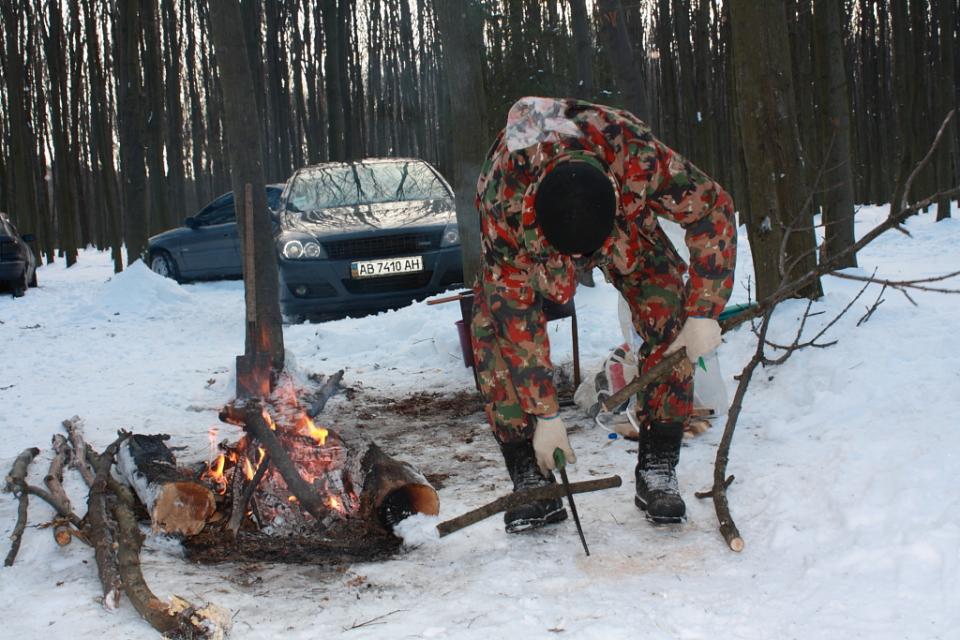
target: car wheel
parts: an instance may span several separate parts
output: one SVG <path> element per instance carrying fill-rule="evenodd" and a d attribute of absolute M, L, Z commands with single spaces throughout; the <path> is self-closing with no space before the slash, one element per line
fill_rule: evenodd
<path fill-rule="evenodd" d="M 28 284 L 26 273 L 24 273 L 20 280 L 13 283 L 13 297 L 20 297 L 24 296 L 27 288 Z"/>
<path fill-rule="evenodd" d="M 167 252 L 163 251 L 158 251 L 151 255 L 150 269 L 159 275 L 173 279 L 179 282 L 179 272 L 175 262 Z"/>

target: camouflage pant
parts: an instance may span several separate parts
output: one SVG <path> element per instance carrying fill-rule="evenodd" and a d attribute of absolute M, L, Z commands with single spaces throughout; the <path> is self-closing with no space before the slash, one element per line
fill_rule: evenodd
<path fill-rule="evenodd" d="M 644 342 L 642 372 L 646 372 L 662 359 L 664 351 L 680 330 L 685 319 L 683 308 L 684 288 L 680 263 L 669 255 L 659 252 L 648 252 L 637 270 L 625 276 L 611 274 L 611 280 L 629 303 L 634 326 Z M 511 442 L 532 438 L 534 422 L 522 410 L 514 384 L 500 348 L 487 301 L 480 296 L 475 296 L 471 326 L 475 367 L 488 419 L 499 442 Z M 638 415 L 642 423 L 683 422 L 692 412 L 693 367 L 685 360 L 672 370 L 669 376 L 649 385 L 638 393 Z"/>

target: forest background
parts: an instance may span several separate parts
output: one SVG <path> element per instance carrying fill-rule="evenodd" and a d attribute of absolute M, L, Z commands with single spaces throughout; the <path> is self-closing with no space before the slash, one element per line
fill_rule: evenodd
<path fill-rule="evenodd" d="M 266 182 L 282 182 L 297 168 L 311 163 L 376 156 L 416 156 L 436 164 L 456 188 L 469 270 L 476 234 L 472 202 L 477 167 L 512 103 L 523 95 L 567 96 L 627 108 L 649 123 L 659 137 L 729 188 L 752 237 L 769 230 L 773 208 L 794 209 L 773 217 L 781 227 L 822 212 L 828 254 L 852 242 L 854 203 L 902 203 L 905 178 L 926 152 L 945 114 L 957 104 L 959 0 L 549 0 L 240 0 L 245 41 L 252 72 Z M 111 248 L 116 272 L 140 256 L 149 235 L 173 226 L 231 185 L 223 101 L 207 0 L 3 0 L 0 4 L 0 205 L 23 231 L 32 231 L 46 263 L 61 258 L 72 265 L 80 247 Z M 915 179 L 915 194 L 936 193 L 958 183 L 960 128 L 952 122 L 933 159 Z M 754 166 L 758 158 L 779 156 L 780 165 Z M 942 198 L 937 215 L 949 216 L 949 202 Z M 764 257 L 754 248 L 755 265 Z"/>

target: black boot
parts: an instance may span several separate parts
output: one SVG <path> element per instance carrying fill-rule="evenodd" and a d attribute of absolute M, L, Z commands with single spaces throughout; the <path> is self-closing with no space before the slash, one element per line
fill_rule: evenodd
<path fill-rule="evenodd" d="M 540 487 L 555 483 L 554 474 L 548 473 L 546 477 L 541 473 L 536 461 L 532 444 L 528 441 L 516 443 L 504 443 L 500 445 L 509 474 L 514 484 L 514 491 Z M 505 528 L 509 534 L 542 527 L 546 524 L 559 522 L 567 518 L 567 514 L 560 498 L 542 500 L 519 506 L 506 511 L 504 516 Z"/>
<path fill-rule="evenodd" d="M 679 523 L 685 521 L 685 505 L 679 493 L 675 469 L 679 459 L 679 452 L 683 435 L 683 423 L 655 423 L 641 430 L 638 460 L 635 472 L 636 480 L 636 491 L 635 504 L 642 510 L 646 511 L 648 520 L 656 524 Z"/>

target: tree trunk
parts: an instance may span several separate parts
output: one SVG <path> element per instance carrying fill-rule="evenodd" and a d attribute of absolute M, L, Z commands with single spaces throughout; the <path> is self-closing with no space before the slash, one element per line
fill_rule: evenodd
<path fill-rule="evenodd" d="M 746 219 L 756 277 L 756 296 L 761 299 L 773 293 L 785 279 L 792 279 L 811 270 L 816 264 L 815 239 L 809 207 L 810 187 L 803 182 L 803 150 L 799 139 L 783 0 L 770 0 L 760 3 L 750 0 L 732 0 L 730 7 L 742 143 L 746 162 L 749 199 L 739 205 L 748 212 Z M 822 292 L 818 281 L 799 294 L 808 297 L 819 297 Z"/>
<path fill-rule="evenodd" d="M 248 58 L 239 0 L 224 0 L 211 3 L 210 27 L 217 58 L 223 96 L 225 123 L 230 150 L 232 187 L 235 197 L 236 214 L 245 266 L 253 258 L 255 270 L 244 269 L 245 291 L 248 308 L 255 308 L 255 335 L 247 335 L 246 355 L 269 353 L 273 371 L 283 370 L 284 352 L 281 315 L 279 306 L 278 273 L 270 219 L 265 213 L 267 208 L 261 150 L 253 84 Z"/>
<path fill-rule="evenodd" d="M 599 13 L 599 29 L 602 42 L 618 85 L 623 95 L 623 101 L 627 109 L 643 121 L 649 121 L 651 110 L 646 100 L 642 79 L 633 51 L 627 29 L 626 17 L 620 0 L 596 0 Z"/>
<path fill-rule="evenodd" d="M 592 28 L 587 11 L 585 0 L 569 0 L 572 26 L 576 55 L 576 67 L 577 73 L 572 94 L 578 98 L 586 100 L 591 99 L 593 92 L 593 46 L 591 30 Z"/>
<path fill-rule="evenodd" d="M 823 222 L 825 229 L 825 255 L 830 258 L 854 244 L 854 199 L 850 144 L 850 115 L 847 78 L 844 62 L 840 8 L 841 0 L 818 0 L 815 11 L 817 60 L 818 64 L 818 95 L 822 176 L 814 188 L 823 194 Z M 856 267 L 856 254 L 851 254 L 842 261 L 841 267 Z"/>
<path fill-rule="evenodd" d="M 475 208 L 476 180 L 488 143 L 485 136 L 487 129 L 482 107 L 486 102 L 482 64 L 482 17 L 480 5 L 474 0 L 466 0 L 458 3 L 441 2 L 436 5 L 438 24 L 444 48 L 445 71 L 450 98 L 450 126 L 445 136 L 453 151 L 452 181 L 456 196 L 458 223 L 462 248 L 465 284 L 471 283 L 479 269 L 480 251 L 480 220 Z"/>
<path fill-rule="evenodd" d="M 117 17 L 117 66 L 120 133 L 120 152 L 123 187 L 123 204 L 124 238 L 127 250 L 126 264 L 130 264 L 140 258 L 147 245 L 147 221 L 149 217 L 144 158 L 143 107 L 139 46 L 141 28 L 139 2 L 119 2 Z"/>

